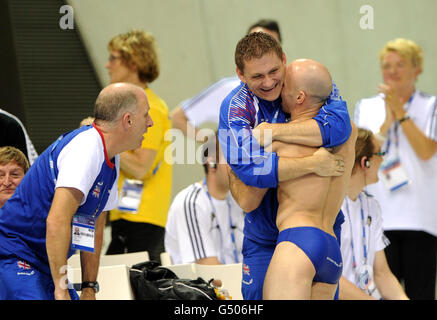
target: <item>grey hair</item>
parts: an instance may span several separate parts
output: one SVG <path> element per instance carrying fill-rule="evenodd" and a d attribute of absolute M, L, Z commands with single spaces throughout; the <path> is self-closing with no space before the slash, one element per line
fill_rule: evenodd
<path fill-rule="evenodd" d="M 116 90 L 109 92 L 101 92 L 97 98 L 95 103 L 94 112 L 94 116 L 96 121 L 116 122 L 121 116 L 125 112 L 130 112 L 135 114 L 137 109 L 137 98 L 135 93 L 130 90 Z"/>

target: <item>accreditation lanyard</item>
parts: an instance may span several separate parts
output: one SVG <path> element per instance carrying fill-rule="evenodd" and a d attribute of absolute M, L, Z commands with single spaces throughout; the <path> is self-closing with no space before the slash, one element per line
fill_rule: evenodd
<path fill-rule="evenodd" d="M 50 152 L 49 153 L 49 165 L 51 173 L 52 179 L 56 187 L 56 185 L 57 181 L 54 168 L 54 163 L 53 159 L 52 154 L 54 150 L 62 139 L 63 139 L 64 135 L 61 135 L 54 143 L 52 148 Z M 102 201 L 104 197 L 101 197 L 96 210 L 93 215 L 92 217 L 94 220 L 101 206 Z M 107 186 L 105 186 L 102 195 L 104 195 L 107 189 Z"/>
<path fill-rule="evenodd" d="M 75 249 L 94 253 L 95 245 L 95 231 L 96 217 L 100 209 L 104 196 L 101 196 L 96 209 L 91 217 L 86 213 L 82 213 L 78 211 L 75 213 L 72 219 L 72 224 L 71 247 L 74 251 Z M 62 135 L 54 143 L 52 148 L 49 153 L 49 165 L 52 177 L 55 187 L 57 182 L 54 167 L 54 163 L 53 159 L 52 154 L 55 149 L 64 136 Z M 107 185 L 105 185 L 102 195 L 106 195 Z"/>
<path fill-rule="evenodd" d="M 226 200 L 228 208 L 229 217 L 230 229 L 230 233 L 231 239 L 233 246 L 233 252 L 236 263 L 240 263 L 239 262 L 236 246 L 235 235 L 234 231 L 235 227 L 233 224 L 232 220 L 231 205 L 228 197 L 227 196 Z M 208 189 L 206 182 L 206 177 L 203 181 L 203 184 L 208 197 L 210 201 L 213 212 L 216 217 L 218 217 L 217 212 L 213 203 L 213 201 Z M 220 230 L 219 231 L 221 238 L 223 238 L 218 222 L 216 227 Z"/>
<path fill-rule="evenodd" d="M 367 264 L 368 252 L 368 247 L 370 246 L 370 235 L 369 238 L 369 246 L 366 243 L 366 235 L 364 213 L 363 205 L 361 195 L 358 196 L 360 203 L 361 224 L 362 228 L 362 241 L 364 260 L 364 264 L 366 265 Z M 357 267 L 357 263 L 354 249 L 353 238 L 353 233 L 352 224 L 349 207 L 349 198 L 347 198 L 346 205 L 347 217 L 348 215 L 349 224 L 351 235 L 351 244 L 352 252 L 353 264 L 353 268 L 356 269 Z M 369 231 L 370 233 L 370 228 Z"/>

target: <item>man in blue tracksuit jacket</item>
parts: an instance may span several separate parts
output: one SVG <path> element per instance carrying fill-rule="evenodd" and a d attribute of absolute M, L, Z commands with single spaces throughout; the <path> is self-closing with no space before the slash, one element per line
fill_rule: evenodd
<path fill-rule="evenodd" d="M 280 158 L 274 153 L 265 151 L 256 138 L 253 129 L 262 123 L 271 123 L 268 128 L 272 130 L 272 139 L 287 142 L 328 148 L 343 144 L 350 137 L 351 125 L 346 103 L 341 98 L 335 85 L 329 99 L 313 119 L 296 124 L 286 124 L 290 119 L 282 110 L 280 97 L 285 74 L 286 58 L 279 43 L 267 35 L 260 33 L 255 33 L 246 36 L 237 43 L 235 57 L 237 74 L 242 82 L 222 101 L 219 124 L 219 141 L 226 159 L 232 170 L 230 176 L 230 185 L 234 197 L 246 213 L 244 230 L 242 291 L 244 299 L 262 299 L 262 289 L 265 275 L 275 248 L 278 232 L 276 225 L 276 216 L 278 205 L 276 194 L 278 182 L 296 178 L 305 174 L 314 173 L 324 176 L 338 175 L 342 161 L 322 148 L 310 157 L 295 159 Z M 340 210 L 334 227 L 337 238 L 340 242 L 341 223 L 345 220 Z"/>

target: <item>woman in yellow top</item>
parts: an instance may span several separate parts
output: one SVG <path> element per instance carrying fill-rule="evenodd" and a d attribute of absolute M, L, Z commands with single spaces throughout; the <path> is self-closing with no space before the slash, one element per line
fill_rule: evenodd
<path fill-rule="evenodd" d="M 164 159 L 164 150 L 171 143 L 164 140 L 166 130 L 172 128 L 166 103 L 147 86 L 158 77 L 159 73 L 158 59 L 155 44 L 155 40 L 151 34 L 138 30 L 133 30 L 127 33 L 118 35 L 111 39 L 108 45 L 108 50 L 110 54 L 106 67 L 109 73 L 111 83 L 122 82 L 127 82 L 135 84 L 144 88 L 150 105 L 150 114 L 154 123 L 145 135 L 141 148 L 125 152 L 120 155 L 119 202 L 118 208 L 110 213 L 110 218 L 112 229 L 112 240 L 108 248 L 107 254 L 118 254 L 128 252 L 148 251 L 151 260 L 160 261 L 159 254 L 164 251 L 163 241 L 168 210 L 170 202 L 172 178 L 172 168 L 170 163 Z"/>

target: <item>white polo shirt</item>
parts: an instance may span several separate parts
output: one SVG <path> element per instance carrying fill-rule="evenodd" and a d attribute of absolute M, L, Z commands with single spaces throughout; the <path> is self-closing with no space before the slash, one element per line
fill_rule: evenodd
<path fill-rule="evenodd" d="M 165 239 L 165 250 L 169 253 L 174 264 L 190 263 L 203 258 L 216 256 L 221 263 L 226 264 L 242 262 L 242 253 L 244 214 L 229 192 L 225 200 L 218 200 L 213 197 L 209 198 L 207 191 L 203 183 L 194 183 L 178 193 L 174 199 L 170 207 L 166 226 Z"/>
<path fill-rule="evenodd" d="M 218 124 L 221 104 L 225 97 L 235 88 L 241 83 L 238 77 L 234 76 L 234 77 L 223 78 L 209 87 L 205 89 L 197 95 L 189 99 L 182 102 L 181 105 L 188 120 L 194 127 L 198 127 L 207 122 Z"/>
<path fill-rule="evenodd" d="M 366 249 L 367 259 L 367 263 L 370 267 L 374 265 L 375 253 L 385 248 L 390 243 L 383 233 L 381 211 L 380 206 L 373 196 L 370 196 L 363 192 L 361 192 L 358 198 L 354 201 L 350 199 L 346 196 L 341 209 L 345 216 L 345 220 L 341 229 L 341 250 L 343 262 L 343 268 L 342 275 L 346 277 L 351 282 L 358 286 L 356 272 L 360 266 L 364 265 L 365 261 L 364 246 Z M 371 294 L 376 298 L 381 298 L 377 289 Z M 354 268 L 353 261 L 356 260 L 356 268 Z M 361 215 L 361 208 L 363 211 L 363 219 Z"/>
<path fill-rule="evenodd" d="M 390 147 L 383 160 L 392 159 L 398 156 L 409 180 L 408 184 L 394 191 L 387 190 L 381 178 L 381 172 L 379 173 L 380 181 L 376 184 L 368 186 L 368 192 L 375 196 L 381 207 L 384 220 L 383 224 L 384 230 L 406 230 L 425 231 L 437 237 L 437 154 L 427 161 L 420 160 L 411 146 L 400 125 L 396 122 L 392 125 L 387 141 L 390 141 Z M 437 97 L 429 95 L 416 90 L 411 99 L 404 107 L 417 127 L 430 139 L 437 141 Z M 355 111 L 355 124 L 359 127 L 368 129 L 375 133 L 378 132 L 385 119 L 385 102 L 381 94 L 373 97 L 360 100 L 357 104 Z M 395 127 L 396 123 L 397 127 L 398 148 L 395 142 Z M 385 151 L 388 142 L 382 147 Z"/>

